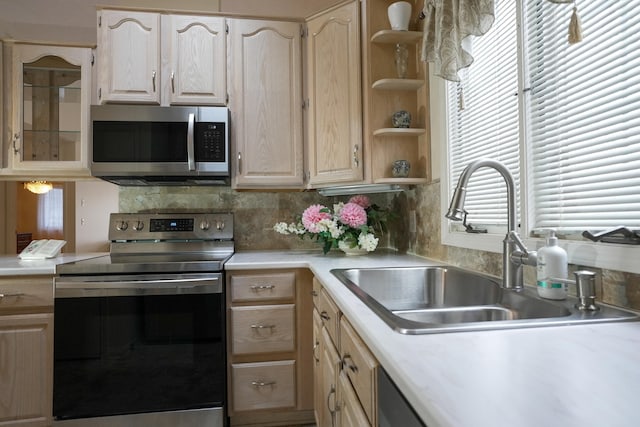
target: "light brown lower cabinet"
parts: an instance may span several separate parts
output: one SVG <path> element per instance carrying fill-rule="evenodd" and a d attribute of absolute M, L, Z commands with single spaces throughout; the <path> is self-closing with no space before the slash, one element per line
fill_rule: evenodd
<path fill-rule="evenodd" d="M 227 271 L 227 297 L 228 389 L 228 408 L 231 426 L 254 426 L 258 425 L 281 426 L 313 423 L 313 417 L 312 318 L 312 275 L 307 269 L 268 269 Z"/>
<path fill-rule="evenodd" d="M 53 388 L 53 279 L 48 276 L 40 276 L 28 277 L 23 276 L 13 278 L 9 277 L 0 279 L 0 427 L 43 427 L 51 425 L 52 413 Z"/>
<path fill-rule="evenodd" d="M 378 363 L 344 315 L 340 311 L 327 292 L 315 278 L 314 281 L 314 337 L 313 342 L 315 419 L 318 427 L 352 427 L 377 426 L 377 371 Z"/>

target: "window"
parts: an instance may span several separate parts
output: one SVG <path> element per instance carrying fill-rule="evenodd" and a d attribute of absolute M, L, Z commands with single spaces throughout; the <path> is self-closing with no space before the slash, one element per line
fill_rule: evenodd
<path fill-rule="evenodd" d="M 496 0 L 496 20 L 491 30 L 483 36 L 472 40 L 472 51 L 475 61 L 470 68 L 461 71 L 462 83 L 446 82 L 436 77 L 431 78 L 432 86 L 447 85 L 444 93 L 447 112 L 439 125 L 446 127 L 442 187 L 445 211 L 460 173 L 470 161 L 483 157 L 501 161 L 510 169 L 519 185 L 518 189 L 520 232 L 526 236 L 538 233 L 545 228 L 555 228 L 562 236 L 577 239 L 583 230 L 597 231 L 621 225 L 640 230 L 640 15 L 632 12 L 640 9 L 640 0 L 629 0 L 623 4 L 600 0 L 578 2 L 585 40 L 572 46 L 567 43 L 567 29 L 573 6 L 555 4 L 546 0 Z M 500 252 L 506 224 L 506 191 L 503 179 L 489 168 L 475 173 L 468 187 L 466 209 L 469 213 L 467 221 L 477 227 L 489 228 L 490 234 L 481 236 L 465 234 L 461 226 L 443 219 L 443 240 L 446 244 Z M 577 250 L 569 252 L 571 262 L 640 273 L 640 268 L 627 261 L 639 247 L 595 244 L 586 252 L 584 239 L 565 243 Z M 526 243 L 535 249 L 536 240 Z"/>

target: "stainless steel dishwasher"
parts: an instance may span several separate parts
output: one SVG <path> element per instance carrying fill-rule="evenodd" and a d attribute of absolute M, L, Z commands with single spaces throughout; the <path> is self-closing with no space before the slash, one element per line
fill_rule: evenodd
<path fill-rule="evenodd" d="M 423 423 L 397 387 L 389 377 L 381 366 L 378 370 L 378 415 L 379 427 L 425 427 L 427 426 Z"/>

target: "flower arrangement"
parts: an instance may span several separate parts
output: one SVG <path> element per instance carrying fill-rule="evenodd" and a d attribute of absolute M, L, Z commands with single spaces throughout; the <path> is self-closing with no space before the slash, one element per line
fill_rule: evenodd
<path fill-rule="evenodd" d="M 279 222 L 272 227 L 276 232 L 287 235 L 297 235 L 301 238 L 308 237 L 322 243 L 325 255 L 332 247 L 358 248 L 370 252 L 376 249 L 379 241 L 379 235 L 386 230 L 386 223 L 390 214 L 385 210 L 370 202 L 369 198 L 363 195 L 354 196 L 346 203 L 341 202 L 333 205 L 333 211 L 323 205 L 315 204 L 308 207 L 294 223 Z"/>

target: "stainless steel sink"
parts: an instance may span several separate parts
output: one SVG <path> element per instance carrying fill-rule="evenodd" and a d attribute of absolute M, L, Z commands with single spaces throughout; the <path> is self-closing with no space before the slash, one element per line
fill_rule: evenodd
<path fill-rule="evenodd" d="M 477 330 L 547 326 L 591 322 L 602 322 L 638 319 L 638 313 L 600 304 L 598 311 L 592 312 L 579 310 L 574 307 L 576 300 L 571 298 L 564 301 L 552 301 L 539 298 L 534 289 L 527 287 L 520 291 L 502 289 L 500 280 L 489 276 L 450 266 L 427 266 L 354 269 L 335 269 L 331 272 L 391 327 L 398 332 L 405 334 L 417 334 Z"/>

